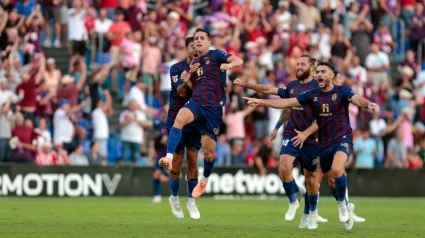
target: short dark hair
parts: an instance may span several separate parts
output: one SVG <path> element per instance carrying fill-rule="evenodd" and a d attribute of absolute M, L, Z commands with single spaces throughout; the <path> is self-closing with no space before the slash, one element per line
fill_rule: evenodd
<path fill-rule="evenodd" d="M 319 66 L 325 66 L 332 70 L 334 73 L 335 74 L 336 72 L 334 67 L 331 63 L 324 61 L 320 62 L 317 64 L 317 68 Z"/>
<path fill-rule="evenodd" d="M 202 28 L 197 28 L 195 32 L 195 34 L 199 32 L 203 32 L 206 33 L 207 36 L 210 41 L 211 39 L 211 34 L 206 30 Z"/>
<path fill-rule="evenodd" d="M 190 43 L 194 42 L 194 37 L 193 36 L 191 37 L 187 37 L 185 41 L 185 47 L 187 48 L 188 47 Z"/>
<path fill-rule="evenodd" d="M 94 145 L 98 144 L 96 143 L 98 142 L 92 141 L 90 144 L 90 149 L 92 149 Z"/>
<path fill-rule="evenodd" d="M 311 65 L 315 66 L 316 60 L 316 59 L 311 56 L 307 54 L 304 54 L 299 57 L 301 58 L 307 58 L 310 65 Z"/>

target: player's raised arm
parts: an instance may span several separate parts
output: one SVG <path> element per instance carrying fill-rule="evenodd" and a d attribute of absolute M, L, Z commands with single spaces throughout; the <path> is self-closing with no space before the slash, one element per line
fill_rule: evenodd
<path fill-rule="evenodd" d="M 227 58 L 227 64 L 222 64 L 220 67 L 221 70 L 226 70 L 237 67 L 242 66 L 244 62 L 242 62 L 244 61 L 240 58 L 236 56 L 232 55 L 231 56 Z"/>
<path fill-rule="evenodd" d="M 299 102 L 297 98 L 281 99 L 259 99 L 255 98 L 243 97 L 243 99 L 247 100 L 249 105 L 254 107 L 259 106 L 264 106 L 279 109 L 287 108 L 298 107 L 302 106 Z"/>
<path fill-rule="evenodd" d="M 267 94 L 271 94 L 278 95 L 278 88 L 269 85 L 257 84 L 252 84 L 248 83 L 245 79 L 236 78 L 233 83 L 242 87 L 250 89 L 260 93 Z"/>
<path fill-rule="evenodd" d="M 352 103 L 362 108 L 367 108 L 373 112 L 377 112 L 378 108 L 378 107 L 375 103 L 371 102 L 367 99 L 354 93 L 350 88 L 344 86 L 343 91 L 343 95 L 348 98 L 351 102 Z"/>

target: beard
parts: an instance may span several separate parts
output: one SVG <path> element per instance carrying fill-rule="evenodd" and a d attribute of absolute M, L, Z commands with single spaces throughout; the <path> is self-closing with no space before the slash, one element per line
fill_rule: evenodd
<path fill-rule="evenodd" d="M 296 74 L 296 78 L 301 81 L 305 80 L 306 79 L 310 76 L 310 71 L 305 71 L 300 75 Z"/>

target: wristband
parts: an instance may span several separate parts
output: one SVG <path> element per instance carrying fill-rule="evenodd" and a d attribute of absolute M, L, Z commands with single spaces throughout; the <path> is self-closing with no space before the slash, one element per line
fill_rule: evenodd
<path fill-rule="evenodd" d="M 275 129 L 279 130 L 282 125 L 280 122 L 277 122 L 275 126 Z"/>

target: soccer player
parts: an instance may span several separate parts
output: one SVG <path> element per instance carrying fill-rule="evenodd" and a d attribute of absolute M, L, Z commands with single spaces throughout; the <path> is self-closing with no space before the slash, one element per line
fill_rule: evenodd
<path fill-rule="evenodd" d="M 191 64 L 189 72 L 185 71 L 181 74 L 182 79 L 192 90 L 192 97 L 178 113 L 173 126 L 170 131 L 167 149 L 167 156 L 160 159 L 160 165 L 168 170 L 172 170 L 174 153 L 182 135 L 182 128 L 186 125 L 194 121 L 199 121 L 199 130 L 202 135 L 202 149 L 204 153 L 204 165 L 203 176 L 192 192 L 192 196 L 196 198 L 200 197 L 204 192 L 210 175 L 214 166 L 214 154 L 217 138 L 222 120 L 223 112 L 223 107 L 226 102 L 226 70 L 243 65 L 243 60 L 235 56 L 231 55 L 219 50 L 209 50 L 211 43 L 211 37 L 208 31 L 198 28 L 195 32 L 195 46 L 198 56 Z"/>
<path fill-rule="evenodd" d="M 304 169 L 307 191 L 307 199 L 306 204 L 309 204 L 304 212 L 300 223 L 299 228 L 303 228 L 316 229 L 318 225 L 317 220 L 318 182 L 316 175 L 319 153 L 319 149 L 317 141 L 317 132 L 307 138 L 299 148 L 293 144 L 294 138 L 298 135 L 297 131 L 303 131 L 308 129 L 315 120 L 311 107 L 305 106 L 301 107 L 293 107 L 290 112 L 290 118 L 284 132 L 284 137 L 281 148 L 279 168 L 279 173 L 286 193 L 289 199 L 289 208 L 285 216 L 285 220 L 290 221 L 294 219 L 296 212 L 300 206 L 299 201 L 301 197 L 301 192 L 292 175 L 293 165 L 295 160 L 299 161 Z M 286 88 L 278 88 L 267 85 L 257 84 L 250 84 L 240 79 L 236 79 L 233 83 L 261 93 L 278 95 L 282 98 L 294 98 L 305 91 L 318 88 L 318 83 L 313 77 L 315 70 L 315 59 L 308 55 L 303 55 L 297 60 L 296 71 L 296 76 L 298 80 L 291 81 Z M 277 129 L 282 125 L 278 122 L 276 126 Z M 281 113 L 287 113 L 286 111 Z"/>
<path fill-rule="evenodd" d="M 311 90 L 301 94 L 295 98 L 266 100 L 247 98 L 249 105 L 254 106 L 261 105 L 276 108 L 284 108 L 299 107 L 305 105 L 309 105 L 312 109 L 319 127 L 320 155 L 320 165 L 324 174 L 330 173 L 335 180 L 335 184 L 338 201 L 339 218 L 341 222 L 347 222 L 351 221 L 351 227 L 346 227 L 349 231 L 352 227 L 354 206 L 347 204 L 345 199 L 347 187 L 347 178 L 345 172 L 345 165 L 352 152 L 353 145 L 352 138 L 352 130 L 349 123 L 348 106 L 350 102 L 362 108 L 367 108 L 372 111 L 376 111 L 377 107 L 375 103 L 355 94 L 351 89 L 345 86 L 336 86 L 332 83 L 335 73 L 333 66 L 327 62 L 322 62 L 317 65 L 316 76 L 320 88 Z"/>
<path fill-rule="evenodd" d="M 201 135 L 199 132 L 199 124 L 196 122 L 183 126 L 181 139 L 179 140 L 175 150 L 173 164 L 170 173 L 170 184 L 171 194 L 169 201 L 174 216 L 180 219 L 185 218 L 181 208 L 178 194 L 180 185 L 180 171 L 184 158 L 185 150 L 186 148 L 188 170 L 187 171 L 188 200 L 187 204 L 187 208 L 192 219 L 199 219 L 200 215 L 199 211 L 192 196 L 193 189 L 198 183 L 198 174 L 197 161 L 198 151 L 201 146 Z M 190 99 L 192 92 L 182 80 L 180 75 L 185 71 L 190 71 L 190 64 L 194 59 L 196 55 L 194 37 L 187 37 L 185 43 L 187 58 L 171 66 L 170 71 L 170 77 L 172 85 L 172 89 L 170 93 L 170 107 L 167 118 L 166 125 L 168 131 L 167 136 L 169 134 L 177 115 L 179 111 Z M 165 153 L 161 157 L 165 156 L 167 151 L 167 145 L 165 145 Z"/>

